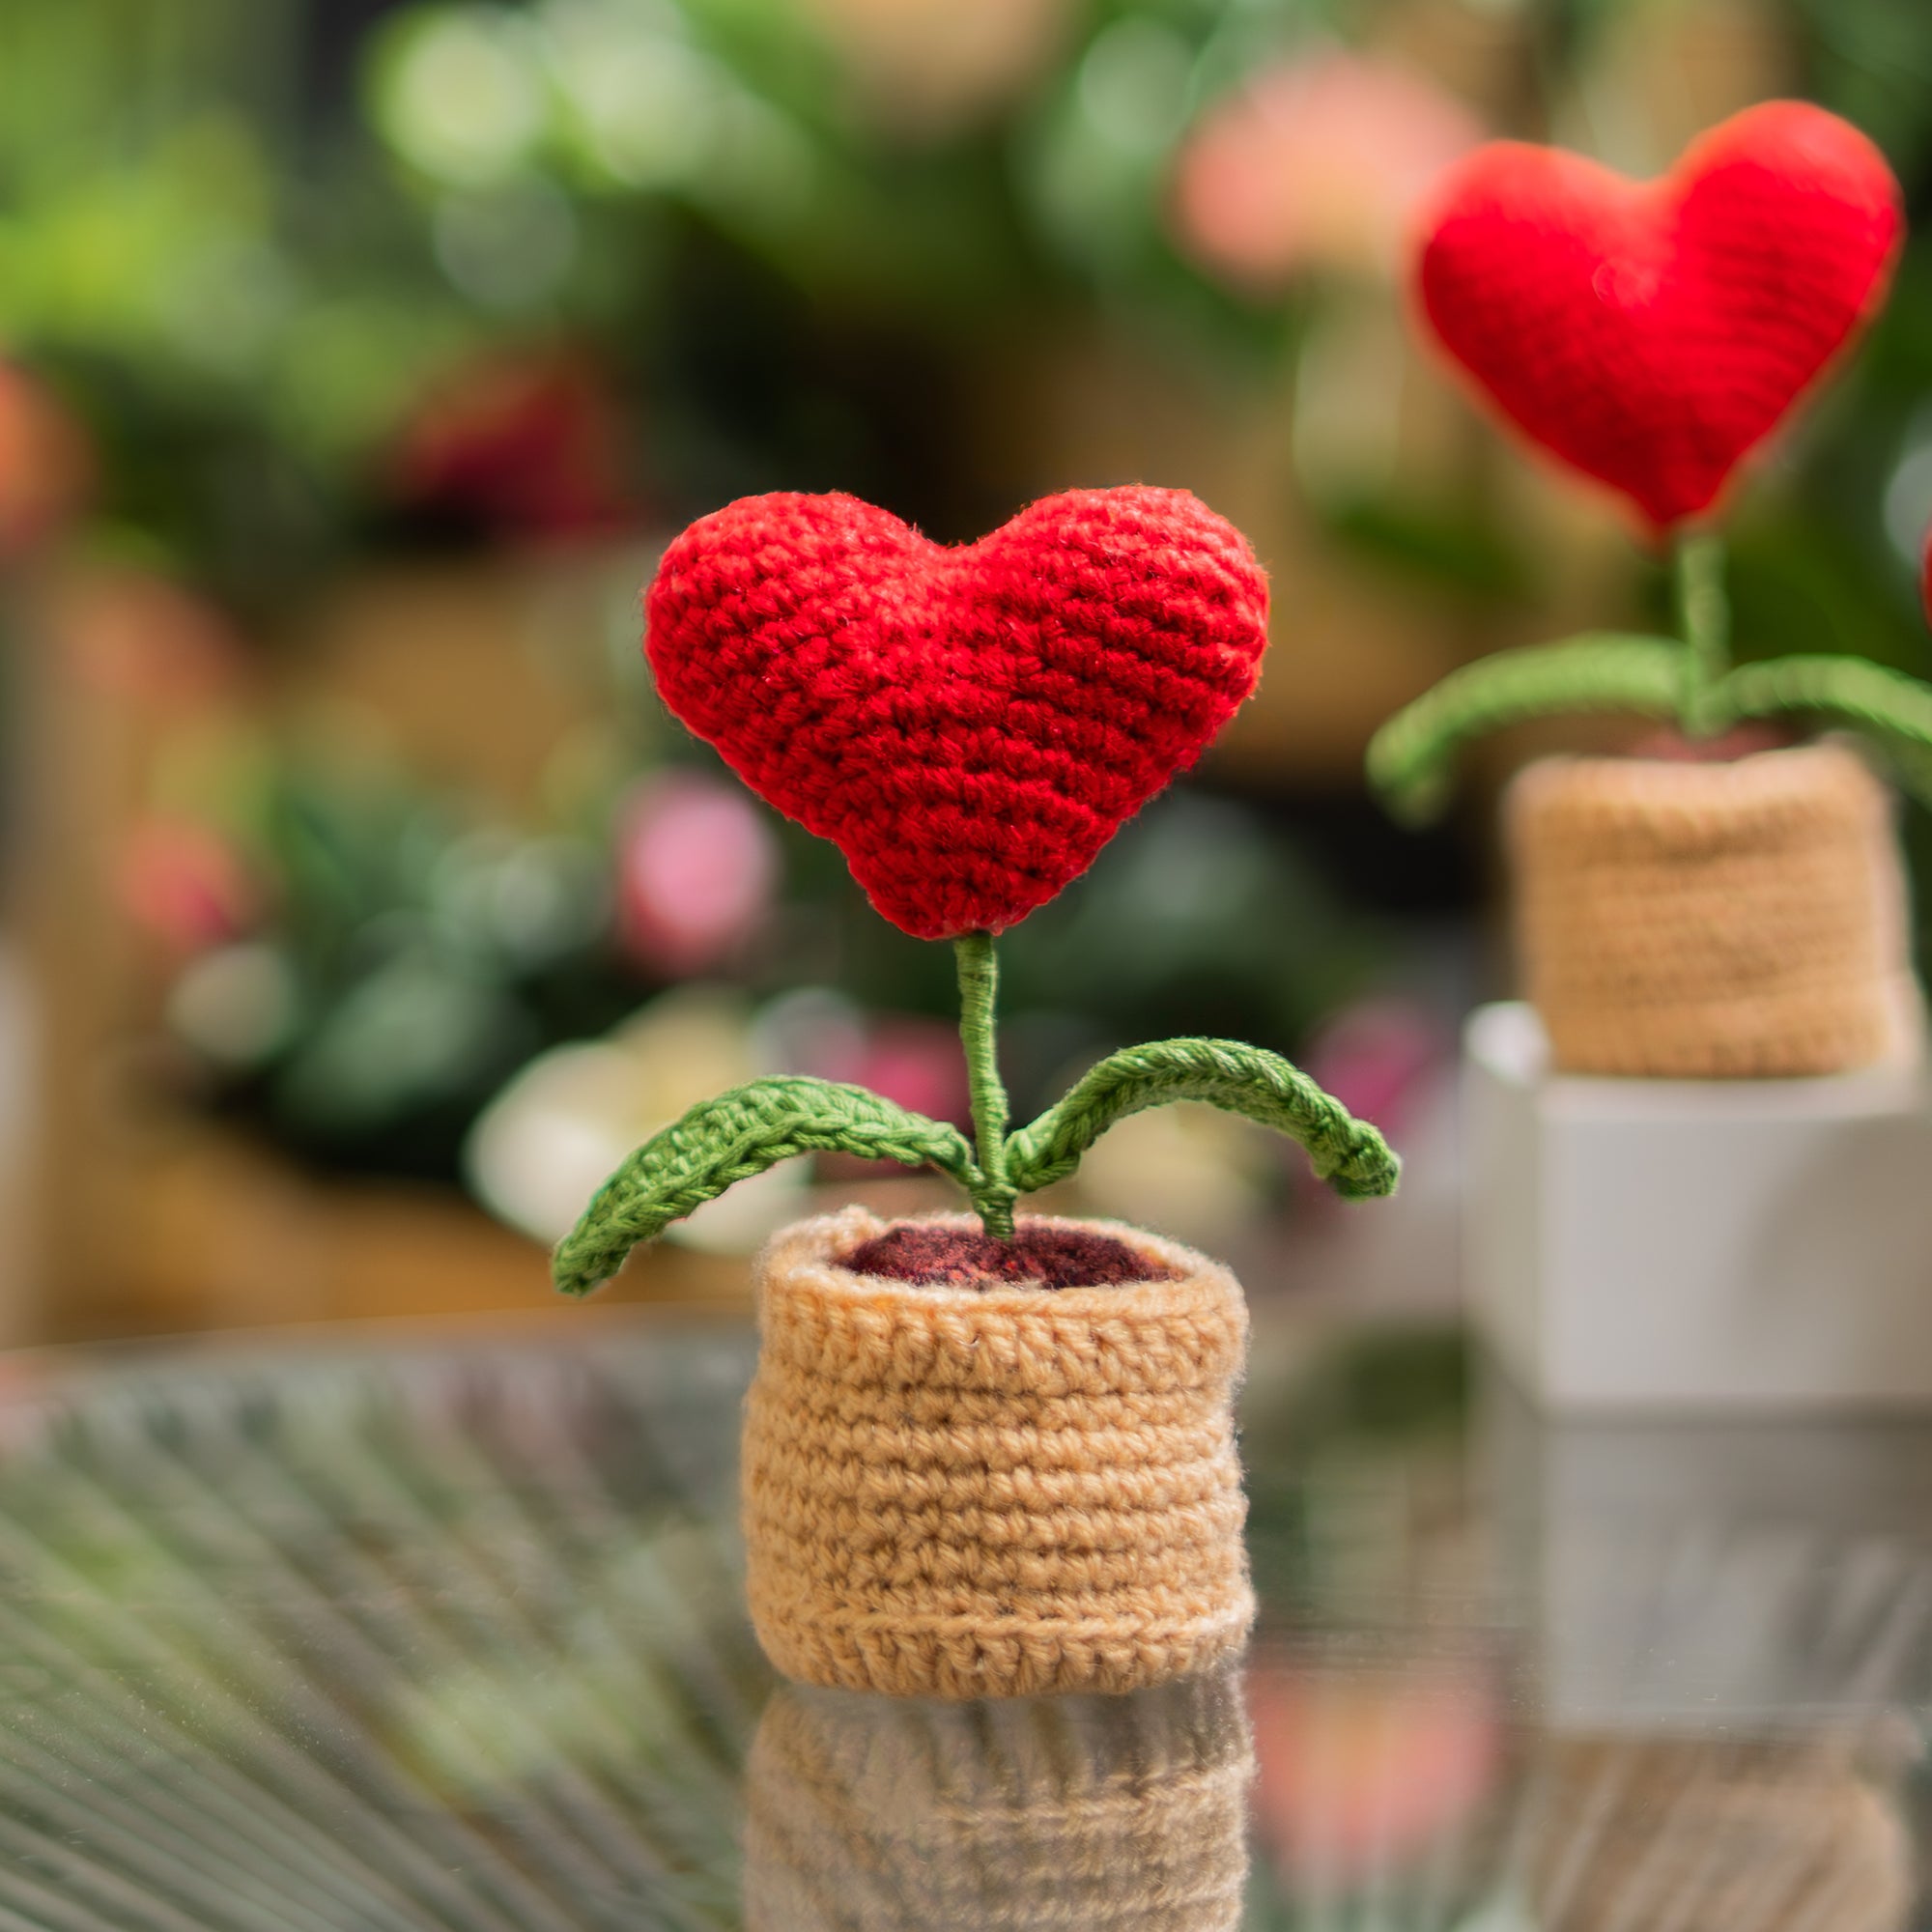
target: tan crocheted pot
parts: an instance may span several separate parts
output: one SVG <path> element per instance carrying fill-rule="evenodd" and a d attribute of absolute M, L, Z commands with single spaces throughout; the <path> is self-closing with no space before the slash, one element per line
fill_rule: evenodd
<path fill-rule="evenodd" d="M 1556 758 L 1533 764 L 1513 782 L 1505 807 L 1506 840 L 1514 877 L 1519 953 L 1527 994 L 1542 1018 L 1556 1067 L 1570 1072 L 1695 1078 L 1820 1075 L 1871 1064 L 1908 1045 L 1917 1032 L 1917 996 L 1909 961 L 1906 892 L 1888 792 L 1855 753 L 1833 743 L 1705 763 L 1612 758 Z"/>
<path fill-rule="evenodd" d="M 1025 1927 L 1044 1932 L 1229 1932 L 1241 1922 L 1246 1869 L 1246 1796 L 1254 1763 L 1236 1669 L 1225 1668 L 1130 1696 L 1030 1699 L 964 1706 L 785 1686 L 770 1701 L 751 1751 L 746 1776 L 745 1920 L 748 1932 L 930 1932 L 930 1928 Z"/>
<path fill-rule="evenodd" d="M 1552 1736 L 1535 1747 L 1520 1835 L 1531 1923 L 1567 1932 L 1626 1932 L 1633 1927 L 1759 1928 L 1771 1932 L 1901 1932 L 1913 1920 L 1913 1850 L 1897 1781 L 1862 1765 L 1850 1742 L 1827 1736 L 1696 1738 L 1628 1736 Z"/>
<path fill-rule="evenodd" d="M 780 1671 L 810 1684 L 947 1698 L 1138 1689 L 1204 1667 L 1241 1643 L 1255 1612 L 1242 1537 L 1245 1509 L 1231 1411 L 1248 1339 L 1245 1302 L 1232 1274 L 1180 1245 L 1105 1223 L 1061 1223 L 1121 1237 L 1172 1272 L 1168 1278 L 1083 1288 L 919 1286 L 850 1272 L 838 1262 L 887 1225 L 857 1208 L 781 1232 L 757 1264 L 760 1361 L 747 1401 L 742 1478 L 749 1605 L 761 1644 Z"/>

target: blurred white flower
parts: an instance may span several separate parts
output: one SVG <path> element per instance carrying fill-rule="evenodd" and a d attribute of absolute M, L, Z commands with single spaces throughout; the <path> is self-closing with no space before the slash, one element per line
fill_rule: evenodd
<path fill-rule="evenodd" d="M 378 128 L 397 153 L 428 176 L 448 184 L 474 185 L 503 180 L 528 159 L 546 129 L 552 106 L 541 43 L 527 18 L 499 7 L 467 6 L 413 14 L 382 47 L 374 72 L 373 115 Z"/>
<path fill-rule="evenodd" d="M 768 1070 L 755 1063 L 751 1009 L 739 994 L 696 984 L 665 993 L 606 1039 L 561 1046 L 535 1058 L 512 1078 L 476 1120 L 465 1147 L 464 1163 L 470 1188 L 488 1210 L 545 1243 L 555 1242 L 576 1221 L 596 1190 L 634 1150 L 693 1106 Z M 737 1186 L 668 1231 L 668 1237 L 714 1252 L 748 1253 L 794 1213 L 807 1178 L 800 1162 L 787 1162 Z"/>

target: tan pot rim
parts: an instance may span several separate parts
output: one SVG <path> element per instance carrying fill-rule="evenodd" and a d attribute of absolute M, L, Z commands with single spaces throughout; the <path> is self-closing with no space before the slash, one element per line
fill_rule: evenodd
<path fill-rule="evenodd" d="M 1038 1216 L 1048 1225 L 1118 1238 L 1174 1270 L 1170 1278 L 1049 1290 L 1042 1285 L 1006 1284 L 987 1290 L 916 1284 L 850 1271 L 838 1259 L 895 1225 L 928 1225 L 972 1230 L 980 1224 L 972 1213 L 940 1213 L 885 1220 L 858 1206 L 794 1224 L 775 1236 L 756 1266 L 758 1325 L 765 1352 L 860 1385 L 945 1386 L 1033 1395 L 1129 1388 L 1234 1385 L 1244 1360 L 1248 1327 L 1244 1297 L 1231 1271 L 1181 1244 L 1118 1221 Z"/>
<path fill-rule="evenodd" d="M 1576 800 L 1570 809 L 1587 813 L 1598 828 L 1628 813 L 1632 831 L 1668 838 L 1676 829 L 1707 849 L 1723 835 L 1754 840 L 1777 837 L 1792 820 L 1808 818 L 1819 810 L 1819 786 L 1842 784 L 1852 770 L 1869 785 L 1874 783 L 1870 766 L 1858 750 L 1839 737 L 1755 751 L 1736 758 L 1714 760 L 1654 758 L 1612 753 L 1554 753 L 1540 757 L 1520 771 L 1512 787 L 1516 812 L 1523 810 L 1522 801 L 1552 793 Z M 1571 790 L 1577 780 L 1589 786 L 1586 797 Z M 1870 794 L 1881 802 L 1887 798 L 1881 783 Z"/>

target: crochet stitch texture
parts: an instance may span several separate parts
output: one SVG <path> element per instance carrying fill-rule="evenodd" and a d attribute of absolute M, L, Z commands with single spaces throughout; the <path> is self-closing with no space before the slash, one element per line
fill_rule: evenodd
<path fill-rule="evenodd" d="M 1741 459 L 1771 431 L 1882 301 L 1904 229 L 1901 190 L 1875 146 L 1847 123 L 1804 102 L 1772 102 L 1738 115 L 1698 139 L 1661 181 L 1635 184 L 1576 154 L 1518 143 L 1491 143 L 1451 170 L 1439 188 L 1416 268 L 1421 303 L 1444 345 L 1520 429 L 1574 466 L 1628 494 L 1659 527 L 1706 510 Z"/>
<path fill-rule="evenodd" d="M 1176 1271 L 1172 1280 L 1069 1289 L 928 1287 L 855 1275 L 835 1263 L 886 1225 L 860 1208 L 783 1231 L 757 1264 L 760 1360 L 747 1402 L 742 1476 L 748 1596 L 757 1636 L 778 1669 L 809 1684 L 949 1698 L 1139 1689 L 1202 1667 L 1241 1643 L 1255 1613 L 1242 1537 L 1245 1508 L 1231 1413 L 1249 1329 L 1240 1288 L 1226 1270 L 1176 1243 L 1103 1223 L 1085 1224 L 1142 1245 Z"/>
<path fill-rule="evenodd" d="M 980 541 L 954 550 L 932 543 L 889 513 L 846 496 L 781 493 L 741 499 L 693 525 L 670 545 L 646 597 L 646 650 L 664 702 L 768 803 L 838 846 L 879 913 L 919 938 L 1004 931 L 1083 872 L 1122 823 L 1196 758 L 1255 685 L 1266 638 L 1266 579 L 1239 532 L 1186 492 L 1134 487 L 1070 492 L 1038 501 Z"/>
<path fill-rule="evenodd" d="M 1837 1072 L 1877 1061 L 1908 1040 L 1917 1004 L 1909 959 L 1906 893 L 1886 789 L 1853 752 L 1827 743 L 1709 764 L 1594 757 L 1539 761 L 1511 785 L 1504 823 L 1518 888 L 1518 941 L 1528 991 L 1548 1035 L 1554 1065 L 1564 1071 L 1681 1078 L 1798 1076 Z"/>
<path fill-rule="evenodd" d="M 1027 1932 L 1229 1932 L 1241 1922 L 1246 1869 L 1246 1797 L 1254 1764 L 1237 1669 L 1232 1666 L 1127 1697 L 1027 1699 L 961 1706 L 781 1686 L 768 1703 L 747 1761 L 745 1901 L 747 1932 L 936 1932 L 936 1928 L 1027 1928 Z"/>

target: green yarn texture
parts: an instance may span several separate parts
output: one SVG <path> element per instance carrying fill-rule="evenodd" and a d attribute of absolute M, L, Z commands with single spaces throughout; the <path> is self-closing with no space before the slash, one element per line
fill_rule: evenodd
<path fill-rule="evenodd" d="M 1390 1195 L 1399 1181 L 1400 1160 L 1381 1137 L 1281 1056 L 1232 1039 L 1179 1038 L 1124 1050 L 1101 1062 L 1029 1127 L 999 1139 L 993 1177 L 957 1130 L 853 1086 L 789 1076 L 757 1081 L 702 1103 L 639 1148 L 599 1192 L 554 1257 L 554 1281 L 562 1293 L 582 1296 L 614 1274 L 632 1249 L 732 1185 L 795 1153 L 835 1151 L 939 1169 L 959 1182 L 980 1210 L 989 1234 L 1001 1237 L 987 1208 L 1006 1209 L 1005 1235 L 1010 1236 L 1012 1200 L 1073 1173 L 1084 1151 L 1125 1115 L 1170 1101 L 1193 1098 L 1247 1117 L 1289 1135 L 1306 1150 L 1316 1173 L 1348 1199 Z M 996 1117 L 1006 1118 L 1003 1089 Z"/>
<path fill-rule="evenodd" d="M 990 934 L 975 933 L 960 936 L 954 943 L 961 1006 L 960 1032 L 968 1068 L 970 1101 L 980 1169 L 968 1191 L 990 1237 L 1010 1240 L 1013 1231 L 1013 1204 L 1021 1190 L 1009 1176 L 1009 1100 L 998 1070 L 995 1019 L 998 985 L 996 947 Z"/>
<path fill-rule="evenodd" d="M 1397 815 L 1410 822 L 1424 822 L 1437 814 L 1447 800 L 1455 756 L 1469 740 L 1513 724 L 1563 713 L 1622 712 L 1672 720 L 1681 713 L 1686 679 L 1687 646 L 1677 639 L 1594 633 L 1556 643 L 1505 651 L 1459 668 L 1386 722 L 1373 737 L 1366 755 L 1369 781 Z"/>
<path fill-rule="evenodd" d="M 1057 1103 L 1010 1140 L 1008 1151 L 1009 1179 L 1026 1192 L 1072 1175 L 1085 1151 L 1119 1120 L 1147 1108 L 1179 1100 L 1197 1100 L 1247 1117 L 1291 1137 L 1306 1151 L 1316 1175 L 1347 1199 L 1387 1196 L 1396 1188 L 1401 1163 L 1378 1130 L 1355 1118 L 1313 1080 L 1277 1054 L 1236 1040 L 1184 1037 L 1125 1049 L 1098 1063 Z"/>
<path fill-rule="evenodd" d="M 1682 539 L 1675 557 L 1680 639 L 1594 633 L 1557 643 L 1507 651 L 1461 668 L 1387 721 L 1371 741 L 1366 759 L 1369 781 L 1397 817 L 1418 824 L 1436 816 L 1448 799 L 1456 756 L 1469 740 L 1507 724 L 1566 713 L 1622 713 L 1675 721 L 1690 738 L 1717 737 L 1742 721 L 1803 716 L 1856 731 L 1867 740 L 1907 788 L 1932 805 L 1932 686 L 1856 658 L 1802 655 L 1731 668 L 1722 544 L 1702 534 Z"/>
<path fill-rule="evenodd" d="M 933 1165 L 970 1186 L 980 1178 L 969 1145 L 956 1128 L 909 1110 L 857 1086 L 804 1077 L 779 1076 L 753 1081 L 698 1105 L 639 1148 L 602 1187 L 554 1256 L 553 1280 L 560 1293 L 584 1295 L 616 1272 L 631 1250 L 730 1187 L 797 1153 L 838 1151 L 917 1167 Z"/>
<path fill-rule="evenodd" d="M 1687 645 L 1674 639 L 1591 637 L 1500 653 L 1460 668 L 1388 721 L 1370 742 L 1367 776 L 1396 815 L 1411 823 L 1427 822 L 1448 800 L 1456 755 L 1468 741 L 1503 725 L 1560 713 L 1624 713 L 1685 723 Z M 1803 717 L 1856 731 L 1868 742 L 1908 790 L 1932 805 L 1932 688 L 1903 673 L 1847 657 L 1802 655 L 1740 666 L 1695 689 L 1696 735 L 1715 735 L 1745 720 Z"/>

